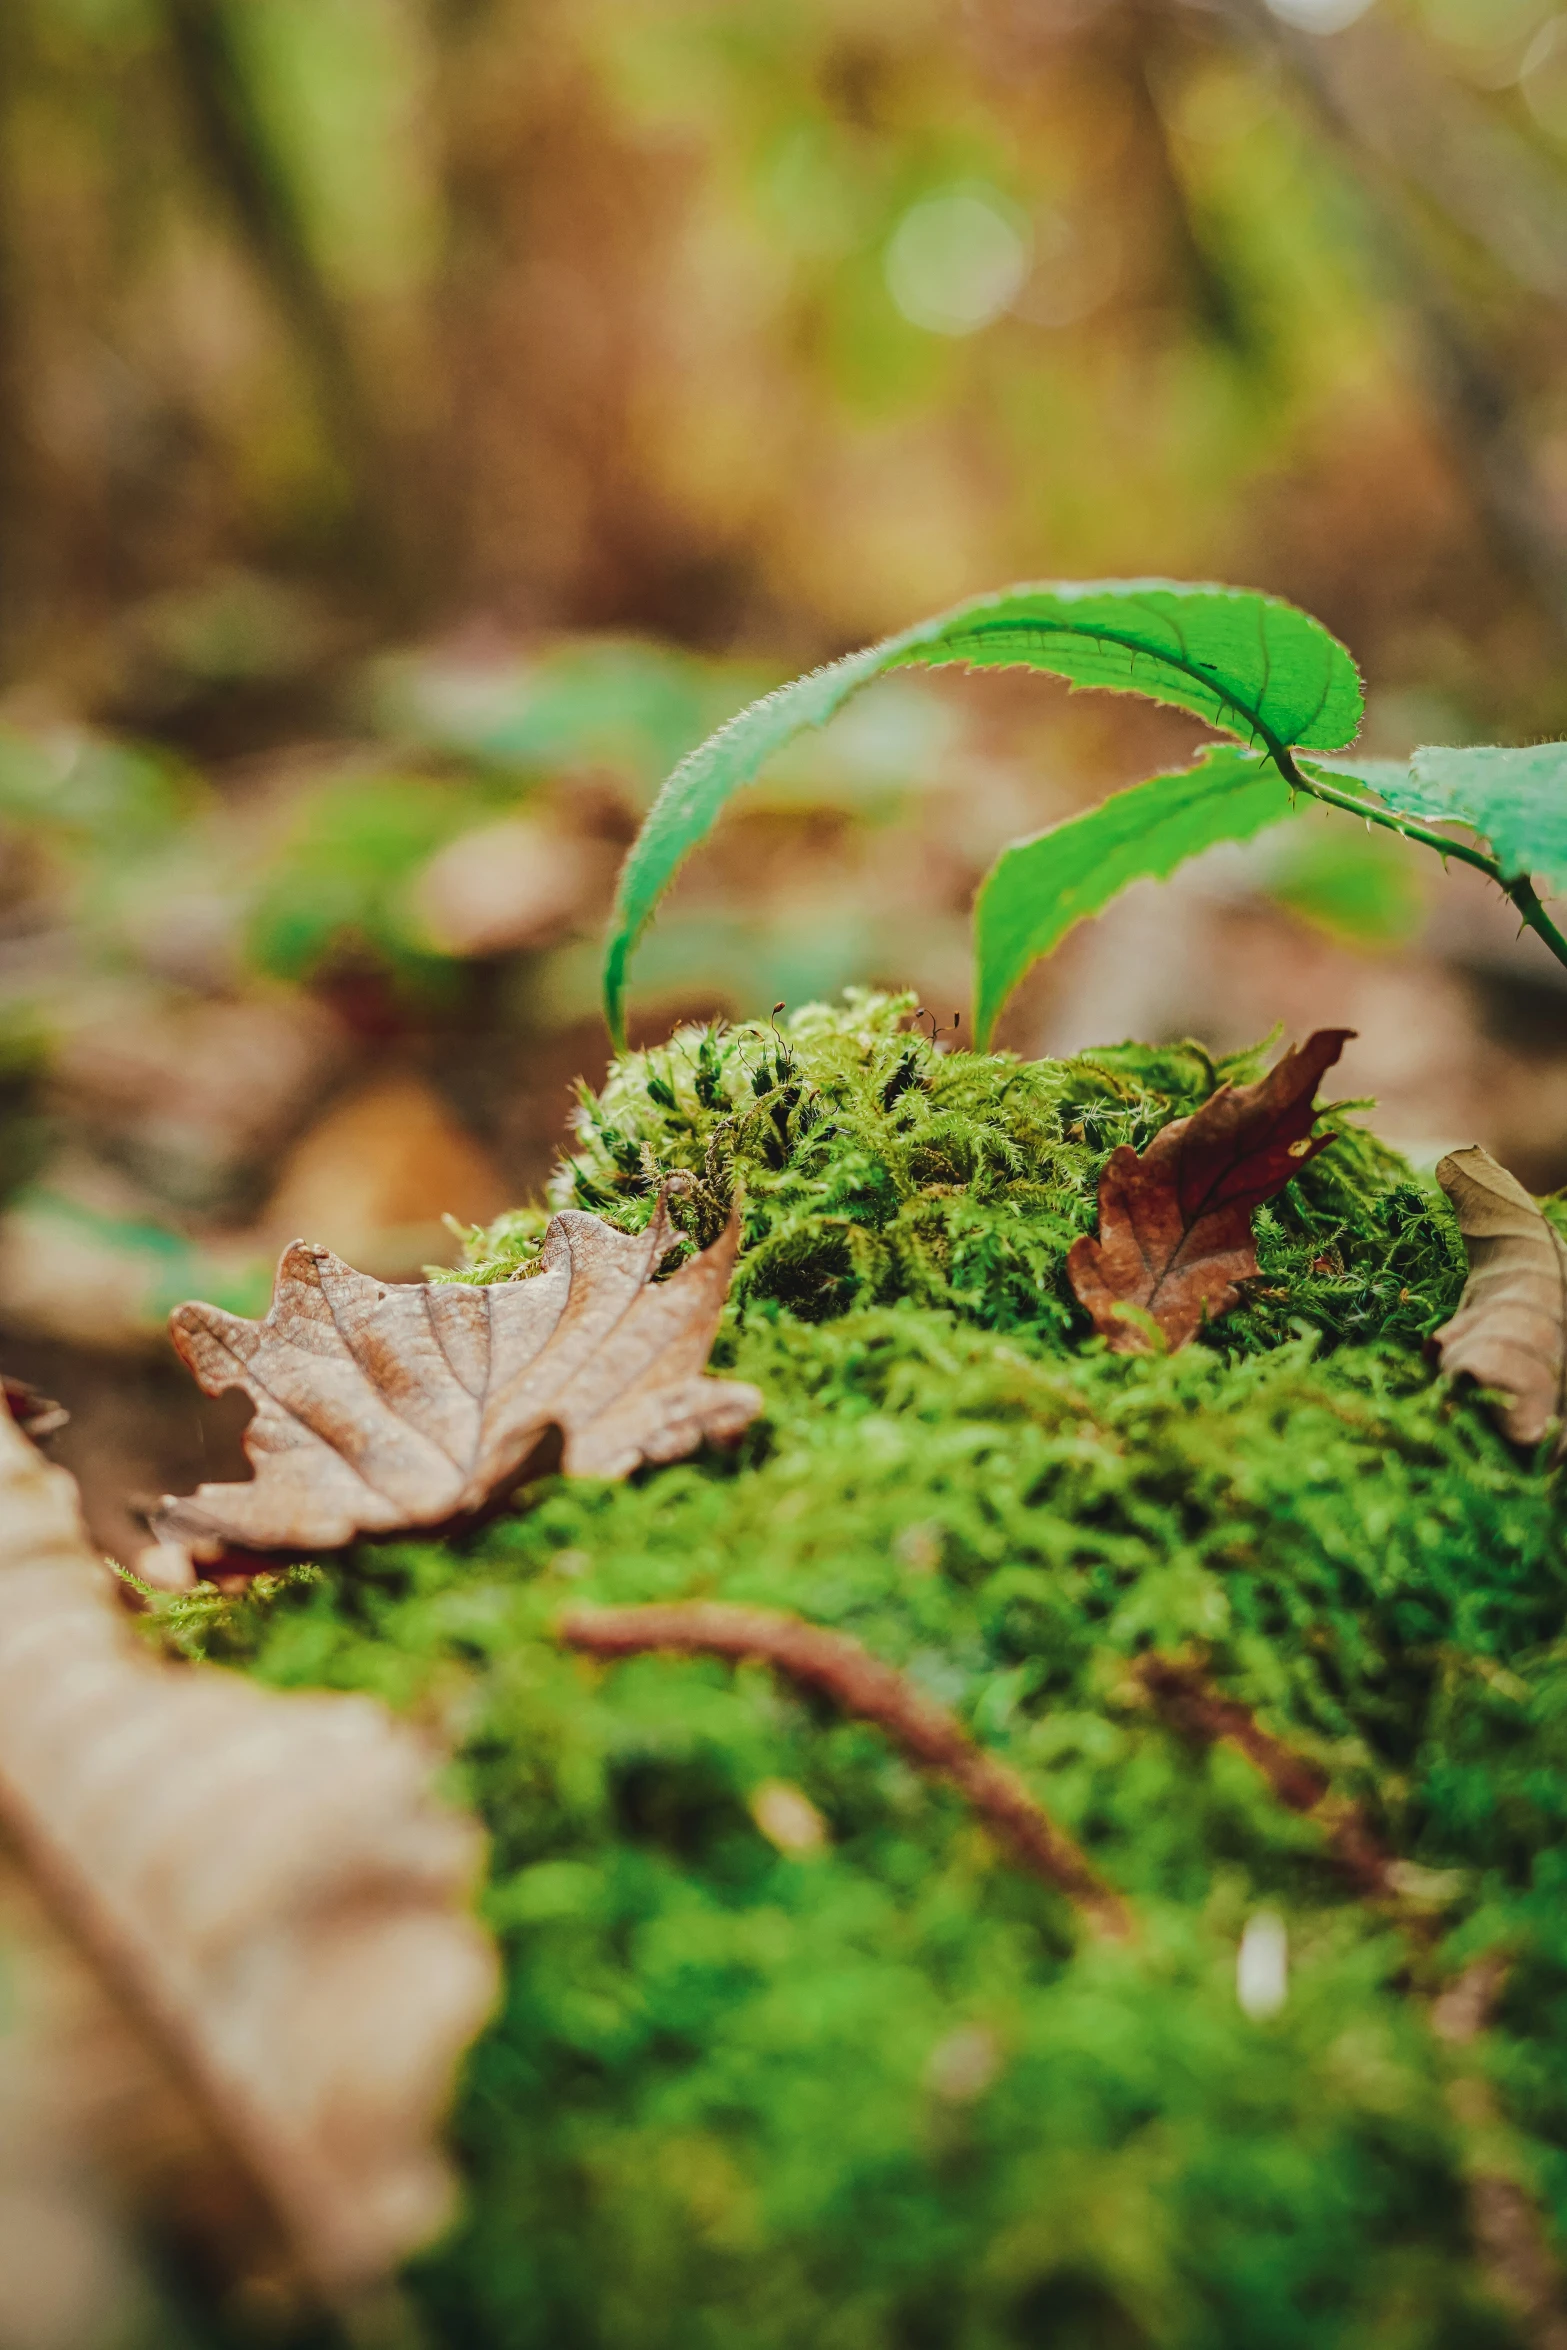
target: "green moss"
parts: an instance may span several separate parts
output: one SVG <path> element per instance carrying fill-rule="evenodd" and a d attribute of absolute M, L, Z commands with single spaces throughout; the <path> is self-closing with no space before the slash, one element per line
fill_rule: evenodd
<path fill-rule="evenodd" d="M 699 1241 L 715 1234 L 737 1183 L 745 1199 L 744 1250 L 733 1294 L 740 1310 L 769 1300 L 810 1322 L 883 1301 L 936 1306 L 988 1329 L 1027 1331 L 1035 1341 L 1077 1347 L 1088 1327 L 1065 1282 L 1064 1255 L 1075 1235 L 1094 1228 L 1099 1170 L 1117 1144 L 1143 1146 L 1162 1124 L 1197 1107 L 1220 1081 L 1258 1074 L 1264 1050 L 1215 1062 L 1200 1045 L 1111 1048 L 1066 1062 L 1021 1063 L 1011 1056 L 945 1052 L 906 1024 L 913 1000 L 850 993 L 843 1012 L 808 1006 L 783 1026 L 680 1031 L 663 1050 L 624 1057 L 599 1098 L 584 1093 L 577 1114 L 580 1145 L 552 1185 L 551 1205 L 584 1207 L 633 1229 L 647 1218 L 661 1177 L 680 1170 L 697 1182 L 688 1220 Z M 1462 1282 L 1462 1244 L 1399 1159 L 1362 1129 L 1348 1127 L 1279 1204 L 1257 1218 L 1263 1282 L 1215 1338 L 1225 1351 L 1275 1345 L 1302 1318 L 1332 1339 L 1423 1335 L 1448 1310 Z M 475 1254 L 468 1278 L 501 1279 L 525 1270 L 543 1233 L 543 1212 L 505 1217 Z"/>
<path fill-rule="evenodd" d="M 1515 1961 L 1492 2061 L 1506 2103 L 1505 2151 L 1567 2226 L 1567 1568 L 1554 1478 L 1508 1449 L 1478 1405 L 1434 1382 L 1419 1345 L 1460 1289 L 1463 1256 L 1444 1203 L 1352 1124 L 1258 1220 L 1261 1279 L 1244 1307 L 1176 1357 L 1113 1358 L 1089 1334 L 1062 1275 L 1066 1246 L 1091 1224 L 1099 1165 L 1248 1068 L 1185 1046 L 1037 1064 L 935 1051 L 882 999 L 769 1027 L 681 1034 L 585 1100 L 556 1197 L 637 1225 L 667 1171 L 692 1177 L 679 1209 L 700 1241 L 742 1192 L 745 1246 L 715 1361 L 761 1385 L 767 1410 L 742 1447 L 610 1486 L 554 1479 L 460 1542 L 387 1544 L 233 1602 L 177 1604 L 167 1630 L 276 1682 L 372 1690 L 453 1738 L 455 1789 L 482 1811 L 494 1843 L 485 1907 L 508 1956 L 504 2010 L 473 2056 L 458 2125 L 472 2184 L 466 2222 L 414 2277 L 441 2342 L 732 2350 L 1079 2350 L 1449 2350 L 1514 2341 L 1468 2245 L 1461 2140 L 1420 1996 L 1473 1950 L 1503 1942 Z M 950 1702 L 1080 1839 L 1144 1921 L 1134 1949 L 1084 1948 L 1061 1901 L 1005 1864 L 956 1796 L 915 1776 L 875 1731 L 824 1712 L 760 1670 L 651 1657 L 604 1671 L 562 1652 L 551 1628 L 564 1603 L 701 1595 L 768 1603 L 850 1631 Z M 1282 1811 L 1238 1755 L 1189 1750 L 1140 1706 L 1130 1661 L 1148 1645 L 1203 1653 L 1217 1679 L 1363 1801 L 1443 1904 L 1423 1946 L 1351 1898 L 1311 1822 Z M 1266 2023 L 1236 2004 L 1235 1942 L 1261 1905 L 1289 1921 L 1291 1997 Z M 753 1810 L 771 1780 L 803 1791 L 826 1827 L 819 1850 L 776 1850 Z M 477 1237 L 468 1279 L 526 1275 L 545 1217 L 528 1211 Z"/>

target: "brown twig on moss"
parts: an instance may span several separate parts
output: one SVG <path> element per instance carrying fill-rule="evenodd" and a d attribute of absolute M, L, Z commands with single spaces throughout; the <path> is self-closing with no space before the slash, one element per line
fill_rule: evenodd
<path fill-rule="evenodd" d="M 1249 1708 L 1219 1693 L 1196 1666 L 1154 1653 L 1137 1660 L 1136 1676 L 1169 1726 L 1198 1744 L 1231 1743 L 1246 1755 L 1286 1807 L 1322 1821 L 1330 1850 L 1355 1889 L 1365 1898 L 1398 1898 L 1397 1862 L 1380 1843 L 1357 1805 L 1331 1796 L 1327 1774 L 1262 1728 Z M 1539 2210 L 1526 2188 L 1481 2157 L 1471 2163 L 1468 2180 L 1470 2221 L 1477 2252 L 1495 2293 L 1518 2316 L 1529 2350 L 1567 2350 L 1567 2311 L 1561 2273 L 1549 2248 Z M 1505 1958 L 1493 1951 L 1474 1961 L 1432 2003 L 1428 2017 L 1435 2037 L 1456 2050 L 1468 2049 L 1490 2023 L 1508 1971 Z M 1448 2101 L 1471 2143 L 1484 2146 L 1499 2117 L 1493 2091 L 1479 2073 L 1468 2069 L 1450 2083 Z"/>
<path fill-rule="evenodd" d="M 1163 1720 L 1180 1735 L 1204 1746 L 1228 1741 L 1251 1760 L 1278 1799 L 1292 1810 L 1319 1820 L 1332 1855 L 1357 1892 L 1368 1897 L 1397 1897 L 1396 1861 L 1378 1839 L 1358 1805 L 1332 1795 L 1328 1775 L 1318 1765 L 1293 1751 L 1260 1725 L 1248 1707 L 1219 1693 L 1195 1665 L 1152 1653 L 1139 1659 L 1133 1670 Z"/>
<path fill-rule="evenodd" d="M 1538 2208 L 1526 2187 L 1482 2158 L 1469 2169 L 1470 2220 L 1479 2257 L 1495 2293 L 1519 2317 L 1521 2334 L 1532 2350 L 1567 2350 L 1567 2304 L 1561 2270 L 1549 2247 Z M 1467 2050 L 1490 2024 L 1508 1974 L 1507 1960 L 1494 1950 L 1473 1961 L 1432 2004 L 1429 2021 L 1436 2036 L 1457 2051 Z M 1477 2070 L 1462 2071 L 1449 2083 L 1449 2104 L 1472 2141 L 1481 2146 L 1493 2137 L 1500 2116 L 1491 2084 Z"/>
<path fill-rule="evenodd" d="M 923 1693 L 908 1676 L 875 1657 L 856 1640 L 780 1611 L 716 1603 L 683 1602 L 659 1605 L 573 1610 L 559 1623 L 560 1636 L 572 1647 L 609 1659 L 662 1650 L 766 1662 L 798 1683 L 824 1693 L 847 1712 L 880 1726 L 912 1761 L 953 1783 L 1020 1865 L 1064 1893 L 1103 1936 L 1124 1940 L 1132 1933 L 1132 1918 L 1122 1898 L 1100 1880 L 1072 1839 L 1054 1824 L 1014 1773 L 977 1747 L 954 1715 Z"/>

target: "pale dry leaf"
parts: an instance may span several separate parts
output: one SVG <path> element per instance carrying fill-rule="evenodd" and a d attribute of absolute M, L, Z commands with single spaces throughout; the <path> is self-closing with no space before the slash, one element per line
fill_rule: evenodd
<path fill-rule="evenodd" d="M 1497 1416 L 1506 1435 L 1519 1444 L 1536 1444 L 1563 1415 L 1567 1397 L 1567 1248 L 1528 1192 L 1479 1145 L 1445 1156 L 1435 1172 L 1455 1211 L 1471 1269 L 1456 1313 L 1431 1339 L 1444 1373 L 1466 1375 L 1510 1399 Z"/>
<path fill-rule="evenodd" d="M 496 1989 L 494 1954 L 465 1906 L 481 1853 L 477 1828 L 433 1799 L 429 1759 L 416 1740 L 367 1699 L 269 1692 L 213 1668 L 166 1665 L 140 1649 L 85 1538 L 73 1483 L 0 1415 L 0 1832 L 59 1923 L 181 2085 L 273 2218 L 299 2270 L 321 2293 L 337 2296 L 376 2280 L 445 2221 L 453 2182 L 435 2137 L 458 2056 L 485 2016 Z"/>
<path fill-rule="evenodd" d="M 439 952 L 462 957 L 490 956 L 532 949 L 559 935 L 607 889 L 604 848 L 598 843 L 556 830 L 534 818 L 514 814 L 460 836 L 437 852 L 414 880 L 409 895 L 411 909 L 424 938 Z"/>
<path fill-rule="evenodd" d="M 117 1171 L 72 1146 L 41 1166 L 35 1181 L 0 1213 L 0 1323 L 11 1337 L 59 1340 L 102 1357 L 162 1352 L 161 1325 L 167 1294 L 160 1301 L 157 1286 L 168 1278 L 166 1262 L 126 1237 L 157 1222 L 158 1209 L 150 1194 Z"/>
<path fill-rule="evenodd" d="M 143 2254 L 158 2244 L 197 2250 L 204 2268 L 245 2292 L 258 2275 L 278 2274 L 277 2237 L 246 2183 L 146 2040 L 136 2035 L 107 1989 L 56 1925 L 10 1855 L 0 1834 L 0 2344 L 7 2350 L 165 2350 L 180 2334 Z"/>
<path fill-rule="evenodd" d="M 1312 1136 L 1317 1085 L 1353 1032 L 1330 1029 L 1289 1050 L 1264 1078 L 1250 1085 L 1220 1087 L 1195 1113 L 1161 1128 L 1141 1156 L 1128 1144 L 1113 1151 L 1099 1182 L 1099 1237 L 1079 1236 L 1067 1256 L 1073 1290 L 1114 1352 L 1142 1351 L 1149 1341 L 1126 1308 L 1151 1316 L 1173 1351 L 1236 1303 L 1239 1283 L 1258 1271 L 1251 1221 L 1254 1207 L 1277 1194 L 1331 1139 Z"/>
<path fill-rule="evenodd" d="M 486 1152 L 455 1118 L 435 1086 L 411 1073 L 396 1071 L 339 1100 L 295 1143 L 282 1162 L 276 1186 L 257 1218 L 255 1254 L 269 1259 L 296 1234 L 304 1231 L 380 1280 L 409 1280 L 450 1253 L 451 1235 L 443 1220 L 448 1212 L 465 1224 L 487 1225 L 510 1203 L 505 1185 Z"/>
<path fill-rule="evenodd" d="M 76 1127 L 165 1199 L 205 1212 L 232 1204 L 248 1170 L 269 1162 L 334 1080 L 345 1058 L 348 1040 L 336 1020 L 307 995 L 180 999 L 163 989 L 127 983 L 92 999 L 91 1010 L 64 1039 L 52 1069 L 52 1087 Z"/>
<path fill-rule="evenodd" d="M 537 1272 L 523 1282 L 392 1286 L 360 1275 L 324 1249 L 297 1242 L 283 1254 L 271 1313 L 259 1324 L 202 1304 L 182 1305 L 170 1319 L 176 1346 L 209 1395 L 240 1386 L 257 1405 L 243 1442 L 257 1472 L 252 1484 L 205 1485 L 189 1498 L 168 1498 L 154 1525 L 160 1540 L 274 1551 L 321 1551 L 369 1534 L 438 1525 L 476 1510 L 552 1455 L 554 1430 L 566 1473 L 620 1479 L 642 1464 L 682 1458 L 705 1440 L 735 1441 L 762 1407 L 757 1388 L 704 1375 L 738 1247 L 737 1216 L 717 1242 L 662 1283 L 654 1277 L 678 1239 L 662 1195 L 647 1230 L 631 1236 L 580 1210 L 550 1220 Z"/>

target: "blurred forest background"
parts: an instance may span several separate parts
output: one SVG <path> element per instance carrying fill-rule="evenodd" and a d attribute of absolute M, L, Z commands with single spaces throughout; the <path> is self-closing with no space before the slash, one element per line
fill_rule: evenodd
<path fill-rule="evenodd" d="M 1567 15 L 1541 0 L 434 0 L 4 0 L 0 48 L 0 1336 L 4 1365 L 72 1406 L 59 1453 L 85 1477 L 99 1539 L 135 1556 L 138 1498 L 234 1469 L 234 1417 L 197 1399 L 160 1337 L 168 1306 L 192 1293 L 260 1311 L 278 1245 L 301 1232 L 392 1278 L 456 1252 L 453 1229 L 535 1190 L 566 1125 L 572 1078 L 602 1074 L 596 950 L 619 856 L 672 761 L 755 691 L 967 593 L 1020 577 L 1160 573 L 1261 585 L 1301 600 L 1348 640 L 1368 672 L 1371 749 L 1567 733 Z M 1330 1021 L 1357 1027 L 1348 1083 L 1417 1152 L 1479 1137 L 1538 1187 L 1567 1180 L 1567 977 L 1480 887 L 1320 814 L 1135 893 L 1038 973 L 1011 1010 L 1004 1041 L 1028 1052 L 1195 1031 L 1219 1046 Z M 636 968 L 639 1033 L 864 981 L 913 985 L 944 1019 L 966 1002 L 968 902 L 996 847 L 1193 747 L 1185 721 L 1027 681 L 887 683 L 751 790 L 686 876 Z"/>

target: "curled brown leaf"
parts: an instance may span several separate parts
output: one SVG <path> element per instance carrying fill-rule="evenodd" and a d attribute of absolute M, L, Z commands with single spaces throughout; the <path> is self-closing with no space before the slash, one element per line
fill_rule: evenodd
<path fill-rule="evenodd" d="M 494 1956 L 465 1907 L 481 1849 L 474 1825 L 433 1800 L 429 1760 L 414 1739 L 367 1699 L 271 1693 L 214 1668 L 164 1665 L 139 1647 L 84 1536 L 73 1484 L 0 1415 L 0 1833 L 48 1909 L 181 2088 L 264 2210 L 300 2274 L 333 2298 L 378 2279 L 446 2219 L 453 2183 L 435 2136 L 457 2058 L 494 1997 Z"/>
<path fill-rule="evenodd" d="M 1444 1373 L 1466 1375 L 1510 1399 L 1497 1415 L 1504 1432 L 1516 1443 L 1535 1444 L 1567 1414 L 1567 1248 L 1529 1193 L 1481 1147 L 1472 1146 L 1445 1156 L 1435 1172 L 1455 1211 L 1471 1269 L 1456 1313 L 1431 1339 Z"/>
<path fill-rule="evenodd" d="M 1331 1138 L 1312 1138 L 1316 1089 L 1325 1070 L 1337 1060 L 1352 1031 L 1327 1029 L 1287 1052 L 1264 1079 L 1246 1086 L 1222 1085 L 1196 1113 L 1163 1127 L 1141 1155 L 1125 1144 L 1113 1152 L 1100 1178 L 1098 1238 L 1078 1237 L 1068 1255 L 1068 1271 L 1075 1293 L 1114 1352 L 1144 1351 L 1149 1341 L 1137 1318 L 1150 1315 L 1172 1350 L 1188 1343 L 1205 1321 L 1221 1317 L 1238 1299 L 1237 1283 L 1258 1273 L 1250 1220 L 1255 1207 L 1276 1194 Z"/>
<path fill-rule="evenodd" d="M 646 1231 L 632 1236 L 578 1210 L 555 1215 L 546 1232 L 538 1271 L 524 1282 L 393 1286 L 359 1274 L 324 1249 L 296 1243 L 283 1255 L 270 1314 L 259 1324 L 199 1303 L 178 1307 L 170 1320 L 175 1345 L 209 1395 L 239 1386 L 257 1406 L 243 1442 L 257 1473 L 251 1484 L 209 1485 L 165 1503 L 154 1524 L 161 1541 L 297 1552 L 339 1547 L 360 1535 L 439 1525 L 474 1511 L 556 1453 L 567 1474 L 622 1478 L 643 1463 L 679 1459 L 705 1440 L 735 1441 L 762 1407 L 756 1387 L 704 1375 L 738 1247 L 738 1216 L 716 1242 L 663 1283 L 654 1278 L 679 1239 L 662 1196 Z"/>

